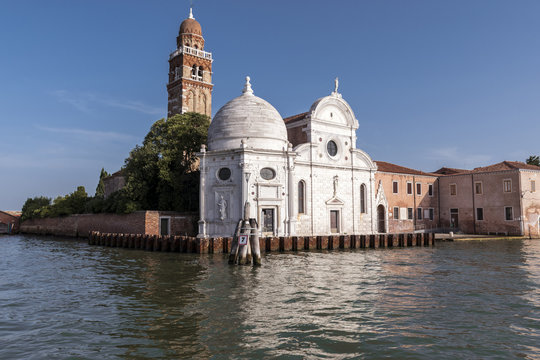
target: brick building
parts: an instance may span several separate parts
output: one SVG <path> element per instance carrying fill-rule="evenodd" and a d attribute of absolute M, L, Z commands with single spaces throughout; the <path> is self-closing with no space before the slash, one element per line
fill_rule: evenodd
<path fill-rule="evenodd" d="M 4 234 L 15 233 L 19 231 L 19 227 L 21 212 L 17 211 L 0 211 L 0 234 Z"/>
<path fill-rule="evenodd" d="M 424 172 L 381 161 L 376 161 L 377 169 L 375 176 L 376 182 L 382 184 L 388 204 L 388 232 L 392 233 L 409 232 L 420 230 L 430 231 L 439 227 L 438 186 L 438 176 L 434 174 Z"/>
<path fill-rule="evenodd" d="M 181 23 L 177 40 L 177 49 L 169 55 L 169 81 L 167 86 L 168 98 L 168 117 L 187 112 L 197 112 L 211 117 L 211 105 L 213 84 L 212 83 L 212 53 L 208 52 L 204 50 L 205 41 L 202 35 L 201 25 L 195 19 L 190 8 L 190 16 Z"/>
<path fill-rule="evenodd" d="M 536 236 L 540 235 L 540 193 L 536 190 L 537 183 L 540 179 L 540 167 L 519 162 L 505 161 L 496 164 L 471 170 L 449 169 L 445 168 L 438 170 L 440 186 L 440 194 L 441 228 L 458 229 L 466 233 L 489 234 L 526 235 Z"/>
<path fill-rule="evenodd" d="M 122 189 L 125 186 L 126 180 L 121 169 L 118 171 L 108 176 L 103 179 L 104 187 L 104 197 L 107 198 L 115 192 Z"/>

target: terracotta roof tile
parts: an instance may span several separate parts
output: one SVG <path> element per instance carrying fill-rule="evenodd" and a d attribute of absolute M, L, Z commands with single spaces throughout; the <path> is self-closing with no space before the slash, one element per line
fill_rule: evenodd
<path fill-rule="evenodd" d="M 309 112 L 306 112 L 299 114 L 288 117 L 283 119 L 285 123 L 288 123 L 303 119 L 305 118 L 308 113 Z"/>
<path fill-rule="evenodd" d="M 470 171 L 470 170 L 461 169 L 453 168 L 443 167 L 433 172 L 434 174 L 443 175 L 452 175 L 460 173 L 466 173 Z"/>
<path fill-rule="evenodd" d="M 540 166 L 530 165 L 522 162 L 514 161 L 504 161 L 499 163 L 483 167 L 478 167 L 470 171 L 476 173 L 481 172 L 485 172 L 504 171 L 521 169 L 526 170 L 535 170 L 540 171 Z"/>
<path fill-rule="evenodd" d="M 432 176 L 437 176 L 436 174 L 428 173 L 413 169 L 386 162 L 380 161 L 376 161 L 377 166 L 379 171 L 383 172 L 396 173 L 415 175 Z"/>
<path fill-rule="evenodd" d="M 19 217 L 23 214 L 22 213 L 21 211 L 4 211 L 0 210 L 0 212 L 2 212 L 11 216 L 15 217 Z"/>

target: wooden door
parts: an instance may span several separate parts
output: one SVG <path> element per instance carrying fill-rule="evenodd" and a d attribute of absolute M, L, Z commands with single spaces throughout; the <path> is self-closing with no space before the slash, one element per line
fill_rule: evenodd
<path fill-rule="evenodd" d="M 331 210 L 330 213 L 330 227 L 331 233 L 339 233 L 339 211 L 337 210 Z"/>
<path fill-rule="evenodd" d="M 380 233 L 384 233 L 386 232 L 385 219 L 385 209 L 383 205 L 379 205 L 377 209 L 378 227 L 378 232 Z"/>
<path fill-rule="evenodd" d="M 262 222 L 261 220 L 262 226 L 262 232 L 265 233 L 272 233 L 273 235 L 274 229 L 274 209 L 270 208 L 266 208 L 268 209 L 262 209 Z"/>

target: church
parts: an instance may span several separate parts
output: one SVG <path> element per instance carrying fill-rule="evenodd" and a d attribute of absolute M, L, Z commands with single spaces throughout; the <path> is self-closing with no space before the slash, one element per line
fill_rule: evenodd
<path fill-rule="evenodd" d="M 216 114 L 210 124 L 207 147 L 203 147 L 198 155 L 200 160 L 200 217 L 198 231 L 199 237 L 231 236 L 248 203 L 249 217 L 257 220 L 261 235 L 274 236 L 369 233 L 384 231 L 387 206 L 382 188 L 375 181 L 376 166 L 368 154 L 356 147 L 356 134 L 359 124 L 352 109 L 339 92 L 338 79 L 335 80 L 334 91 L 314 102 L 308 112 L 284 119 L 271 104 L 255 95 L 248 76 L 241 95 L 226 103 Z M 169 88 L 169 116 L 190 111 L 211 115 L 211 74 L 212 54 L 205 51 L 201 27 L 190 10 L 190 16 L 182 22 L 177 40 L 177 49 L 170 55 Z"/>
<path fill-rule="evenodd" d="M 540 167 L 517 162 L 505 162 L 488 167 L 468 170 L 442 168 L 431 174 L 385 162 L 374 162 L 366 152 L 356 148 L 356 132 L 360 125 L 351 107 L 340 93 L 337 78 L 331 93 L 314 101 L 308 111 L 284 119 L 270 103 L 255 95 L 256 81 L 246 77 L 244 88 L 238 95 L 219 109 L 210 124 L 207 142 L 198 153 L 200 174 L 198 237 L 231 237 L 246 208 L 249 218 L 256 219 L 260 236 L 312 236 L 336 234 L 365 234 L 402 232 L 464 231 L 470 233 L 540 235 L 540 197 L 535 186 L 536 177 L 540 177 Z M 169 56 L 168 117 L 190 111 L 211 116 L 212 76 L 212 53 L 205 50 L 201 26 L 191 13 L 181 24 L 176 49 Z M 489 191 L 483 191 L 483 184 L 494 183 Z"/>

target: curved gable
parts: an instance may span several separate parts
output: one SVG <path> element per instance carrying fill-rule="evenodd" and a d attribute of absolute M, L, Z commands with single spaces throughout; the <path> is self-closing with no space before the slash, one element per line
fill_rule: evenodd
<path fill-rule="evenodd" d="M 317 100 L 311 107 L 310 111 L 312 120 L 317 120 L 325 122 L 334 123 L 334 124 L 354 128 L 355 130 L 359 128 L 358 122 L 350 105 L 338 94 L 324 97 Z"/>

